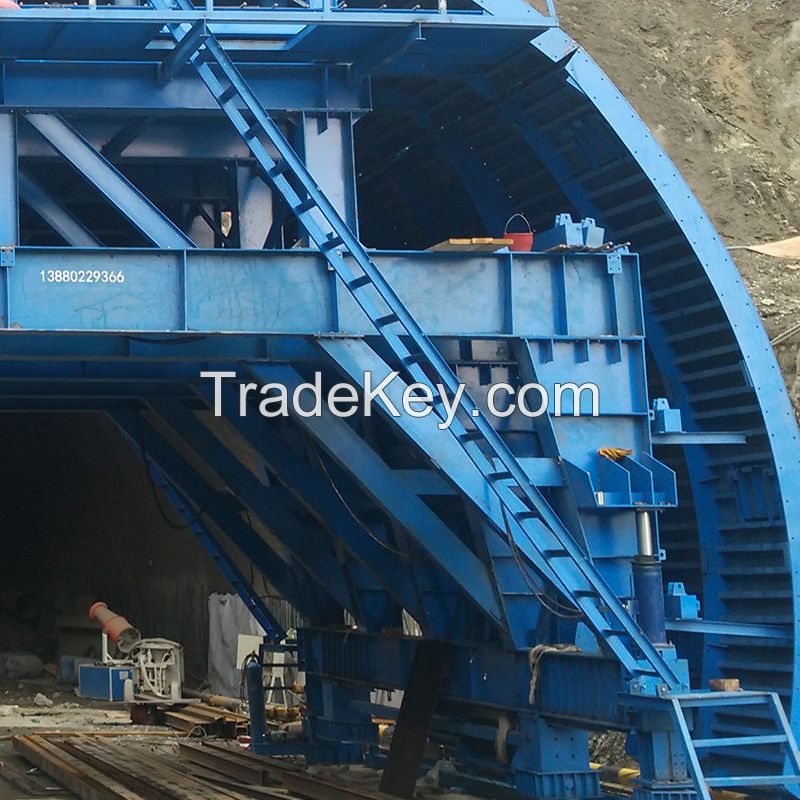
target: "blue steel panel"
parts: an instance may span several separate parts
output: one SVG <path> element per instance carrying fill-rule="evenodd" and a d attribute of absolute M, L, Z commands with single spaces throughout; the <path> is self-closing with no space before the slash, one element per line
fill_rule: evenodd
<path fill-rule="evenodd" d="M 0 280 L 9 285 L 12 327 L 32 330 L 179 331 L 293 333 L 344 332 L 360 335 L 375 334 L 375 329 L 345 291 L 333 292 L 331 273 L 326 270 L 323 259 L 316 251 L 209 251 L 197 250 L 175 253 L 141 250 L 17 248 L 15 270 L 0 272 Z M 430 335 L 509 335 L 511 313 L 517 334 L 531 338 L 564 336 L 557 323 L 530 299 L 541 285 L 541 271 L 557 267 L 558 262 L 546 255 L 484 256 L 430 253 L 405 253 L 402 258 L 396 254 L 374 254 L 375 261 Z M 612 278 L 605 272 L 605 256 L 583 255 L 574 260 L 582 265 L 581 273 L 594 274 L 608 286 Z M 124 283 L 76 281 L 78 272 L 98 271 L 124 275 Z M 596 337 L 616 335 L 599 317 L 591 327 L 584 311 L 586 321 L 577 336 Z M 616 307 L 633 318 L 628 302 L 619 299 Z M 52 280 L 50 271 L 61 270 L 62 279 Z M 578 309 L 580 290 L 573 302 Z"/>
<path fill-rule="evenodd" d="M 143 253 L 123 252 L 114 253 L 99 249 L 95 251 L 41 251 L 30 259 L 23 256 L 18 263 L 20 268 L 4 272 L 1 277 L 8 286 L 10 319 L 5 322 L 7 327 L 46 330 L 114 330 L 148 331 L 184 330 L 181 278 L 181 255 L 164 252 Z M 69 273 L 63 281 L 58 274 Z"/>
<path fill-rule="evenodd" d="M 523 266 L 513 274 L 513 310 L 516 333 L 524 337 L 530 335 L 531 321 L 542 318 L 550 320 L 554 332 L 578 337 L 608 335 L 633 336 L 642 335 L 641 310 L 636 301 L 638 294 L 638 264 L 635 256 L 623 255 L 623 272 L 612 276 L 608 274 L 605 257 L 570 254 L 550 256 L 550 263 L 514 256 Z"/>
<path fill-rule="evenodd" d="M 316 254 L 308 253 L 303 256 L 289 255 L 252 254 L 244 257 L 238 256 L 232 265 L 220 261 L 219 254 L 212 252 L 191 255 L 186 271 L 187 311 L 187 328 L 198 330 L 209 329 L 205 320 L 213 320 L 210 329 L 233 331 L 271 330 L 288 333 L 331 330 L 332 326 L 332 297 L 329 274 L 322 259 Z"/>

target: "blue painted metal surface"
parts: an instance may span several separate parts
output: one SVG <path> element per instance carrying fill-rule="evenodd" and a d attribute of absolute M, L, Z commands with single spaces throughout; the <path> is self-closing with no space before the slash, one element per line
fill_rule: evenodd
<path fill-rule="evenodd" d="M 0 409 L 97 409 L 111 414 L 158 483 L 277 641 L 282 634 L 226 553 L 236 547 L 308 621 L 300 646 L 309 678 L 308 755 L 315 759 L 357 760 L 376 741 L 368 710 L 371 687 L 402 688 L 415 639 L 392 636 L 409 614 L 425 635 L 454 641 L 451 680 L 432 736 L 449 748 L 472 787 L 502 780 L 526 794 L 578 800 L 598 795 L 597 776 L 588 771 L 587 729 L 627 729 L 642 770 L 640 799 L 706 797 L 712 786 L 795 785 L 800 702 L 795 702 L 797 675 L 797 428 L 768 342 L 735 268 L 688 187 L 627 104 L 585 53 L 558 28 L 552 2 L 543 13 L 518 0 L 453 0 L 444 4 L 290 3 L 246 8 L 156 0 L 146 7 L 26 7 L 0 13 Z M 294 391 L 318 372 L 325 392 L 339 379 L 364 393 L 367 372 L 380 378 L 394 369 L 402 373 L 368 415 L 260 417 L 261 388 L 273 382 Z M 602 397 L 599 416 L 488 416 L 491 386 L 594 381 Z M 654 580 L 635 591 L 636 512 L 653 514 L 654 556 L 664 574 L 669 644 L 649 641 L 635 620 L 661 603 Z M 541 254 L 426 251 L 447 238 L 497 235 L 516 210 L 535 222 Z M 446 387 L 432 417 L 391 414 L 411 382 Z M 739 678 L 750 693 L 699 693 L 711 678 Z M 222 422 L 214 417 L 215 387 L 200 371 L 233 372 L 220 390 Z M 449 431 L 439 425 L 461 382 L 467 386 Z M 498 708 L 512 723 L 498 735 Z M 358 631 L 340 632 L 347 613 Z M 646 628 L 661 640 L 660 618 Z"/>

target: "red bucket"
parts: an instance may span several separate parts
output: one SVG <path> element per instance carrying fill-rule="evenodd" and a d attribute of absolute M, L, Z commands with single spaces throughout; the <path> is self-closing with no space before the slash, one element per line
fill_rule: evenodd
<path fill-rule="evenodd" d="M 510 217 L 506 223 L 503 235 L 503 238 L 512 240 L 512 243 L 508 245 L 508 250 L 516 252 L 530 252 L 533 248 L 535 233 L 526 217 L 520 213 L 516 213 Z M 524 222 L 528 229 L 526 232 L 508 232 L 509 223 L 518 218 Z"/>

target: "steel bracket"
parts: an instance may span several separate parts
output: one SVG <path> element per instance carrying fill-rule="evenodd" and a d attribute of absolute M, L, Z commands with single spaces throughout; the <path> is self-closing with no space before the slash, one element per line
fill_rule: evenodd
<path fill-rule="evenodd" d="M 607 253 L 607 274 L 620 274 L 622 271 L 622 252 L 619 250 L 614 250 Z"/>
<path fill-rule="evenodd" d="M 0 268 L 9 268 L 15 265 L 15 246 L 0 246 Z"/>

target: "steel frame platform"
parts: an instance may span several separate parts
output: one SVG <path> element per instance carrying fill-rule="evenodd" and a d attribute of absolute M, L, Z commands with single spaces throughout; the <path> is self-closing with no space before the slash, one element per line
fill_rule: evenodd
<path fill-rule="evenodd" d="M 230 556 L 241 550 L 310 623 L 300 643 L 311 685 L 310 757 L 354 761 L 373 740 L 368 689 L 406 685 L 415 640 L 391 637 L 407 611 L 427 636 L 452 642 L 452 664 L 433 735 L 450 743 L 473 782 L 497 774 L 528 796 L 597 797 L 599 780 L 588 768 L 587 729 L 636 731 L 644 798 L 708 796 L 708 786 L 794 785 L 800 704 L 796 702 L 797 427 L 770 345 L 732 260 L 685 182 L 624 99 L 583 50 L 560 30 L 552 2 L 541 11 L 516 0 L 465 0 L 433 7 L 292 2 L 252 8 L 155 0 L 147 6 L 0 9 L 0 409 L 100 411 L 110 414 L 159 486 L 276 642 L 284 635 Z M 396 418 L 382 402 L 374 418 L 240 416 L 239 384 L 298 386 L 318 370 L 326 387 L 345 379 L 361 394 L 365 371 L 381 376 L 394 368 L 402 383 L 468 387 L 451 430 L 441 431 L 435 418 Z M 596 380 L 609 402 L 599 419 L 487 419 L 484 408 L 490 382 Z M 630 584 L 637 509 L 657 512 L 672 645 L 657 648 L 638 627 Z M 520 209 L 556 248 L 545 254 L 437 253 L 425 249 L 452 236 L 494 235 Z M 746 696 L 683 701 L 688 690 L 720 677 L 739 677 L 776 715 L 756 718 Z M 542 659 L 539 693 L 531 700 L 529 649 L 541 645 L 578 645 L 583 654 L 550 653 Z M 492 744 L 498 711 L 510 715 L 507 761 L 498 767 Z M 600 226 L 623 249 L 581 253 Z M 200 372 L 234 372 L 218 399 Z M 608 445 L 633 451 L 618 465 L 596 455 Z M 221 398 L 225 425 L 210 411 Z"/>

